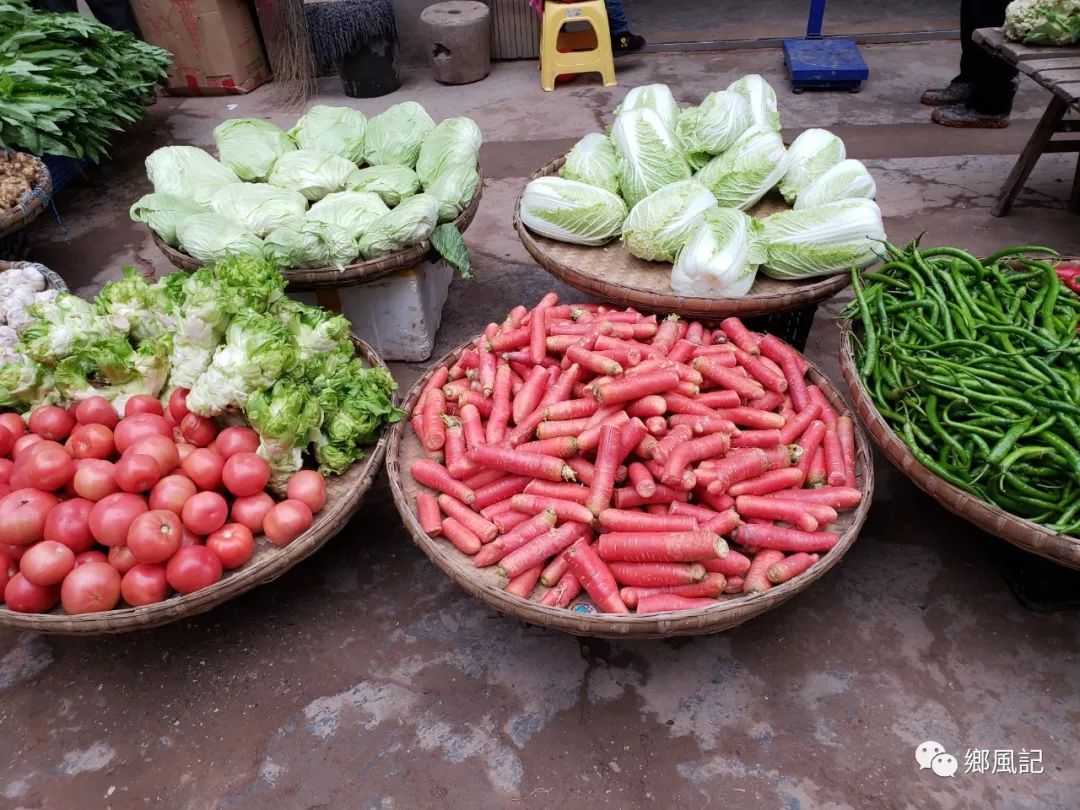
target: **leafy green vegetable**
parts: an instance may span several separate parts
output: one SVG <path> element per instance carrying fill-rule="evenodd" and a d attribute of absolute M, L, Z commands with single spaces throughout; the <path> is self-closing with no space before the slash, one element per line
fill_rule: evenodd
<path fill-rule="evenodd" d="M 752 117 L 748 101 L 743 95 L 729 90 L 710 93 L 699 106 L 682 111 L 678 119 L 675 130 L 678 143 L 692 165 L 702 166 L 712 156 L 719 155 L 733 145 L 739 136 L 752 125 Z"/>
<path fill-rule="evenodd" d="M 303 150 L 299 150 L 283 154 L 276 162 L 268 178 L 269 183 L 280 188 L 298 191 L 310 201 L 318 201 L 330 193 L 355 188 L 359 179 L 357 166 L 347 159 L 331 153 Z"/>
<path fill-rule="evenodd" d="M 161 239 L 174 248 L 179 245 L 176 229 L 181 220 L 192 214 L 205 213 L 211 209 L 207 206 L 176 194 L 154 192 L 145 195 L 133 204 L 130 210 L 130 216 L 133 221 L 146 223 Z"/>
<path fill-rule="evenodd" d="M 679 294 L 703 297 L 742 297 L 749 292 L 764 254 L 758 241 L 759 224 L 747 214 L 737 209 L 727 208 L 714 208 L 705 212 L 702 221 L 691 234 L 674 262 L 671 281 L 672 289 Z"/>
<path fill-rule="evenodd" d="M 450 165 L 465 165 L 475 168 L 478 161 L 482 137 L 479 127 L 472 119 L 465 117 L 454 117 L 443 120 L 427 135 L 421 145 L 416 165 L 416 172 L 425 188 Z"/>
<path fill-rule="evenodd" d="M 795 209 L 811 208 L 843 200 L 857 198 L 875 199 L 876 193 L 876 184 L 864 165 L 858 160 L 846 159 L 829 169 L 798 194 L 794 205 Z"/>
<path fill-rule="evenodd" d="M 297 268 L 333 266 L 341 270 L 356 258 L 358 252 L 356 240 L 345 230 L 318 220 L 294 219 L 281 225 L 268 234 L 265 240 L 265 257 L 279 266 Z"/>
<path fill-rule="evenodd" d="M 560 171 L 562 177 L 602 188 L 614 194 L 619 194 L 618 157 L 610 138 L 601 133 L 589 133 L 577 142 L 568 153 L 564 164 Z"/>
<path fill-rule="evenodd" d="M 426 193 L 436 198 L 438 202 L 438 222 L 443 223 L 453 221 L 473 199 L 480 181 L 480 176 L 474 164 L 448 164 L 443 166 L 439 173 L 425 188 Z"/>
<path fill-rule="evenodd" d="M 850 271 L 852 267 L 862 269 L 878 260 L 876 250 L 885 238 L 880 209 L 873 201 L 865 199 L 851 199 L 818 207 L 779 212 L 762 220 L 760 234 L 767 256 L 763 272 L 769 277 L 785 280 L 808 278 Z"/>
<path fill-rule="evenodd" d="M 168 312 L 168 306 L 163 287 L 151 284 L 133 267 L 123 269 L 123 278 L 106 283 L 95 300 L 94 307 L 106 320 L 112 329 L 128 335 L 136 341 L 156 340 L 172 333 L 174 326 Z"/>
<path fill-rule="evenodd" d="M 313 396 L 305 380 L 288 377 L 277 380 L 270 388 L 254 392 L 248 400 L 245 414 L 260 438 L 260 445 L 257 451 L 271 466 L 271 487 L 281 489 L 292 474 L 301 468 L 303 451 L 310 443 L 324 419 L 324 414 L 317 397 Z"/>
<path fill-rule="evenodd" d="M 526 187 L 522 195 L 519 213 L 522 221 L 530 230 L 552 239 L 583 245 L 602 245 L 618 235 L 627 215 L 626 205 L 618 196 L 602 188 L 559 177 L 542 177 L 531 181 Z"/>
<path fill-rule="evenodd" d="M 213 195 L 221 188 L 240 181 L 235 173 L 204 150 L 191 146 L 179 145 L 158 148 L 144 160 L 148 177 L 157 193 L 171 194 L 207 206 Z"/>
<path fill-rule="evenodd" d="M 804 131 L 795 138 L 788 150 L 788 167 L 778 186 L 780 192 L 789 204 L 794 203 L 797 197 L 815 180 L 846 158 L 846 150 L 842 140 L 825 129 L 812 128 Z"/>
<path fill-rule="evenodd" d="M 386 206 L 394 207 L 418 192 L 421 185 L 418 175 L 408 166 L 372 166 L 359 170 L 351 186 L 353 190 L 375 193 L 380 197 Z"/>
<path fill-rule="evenodd" d="M 271 122 L 249 118 L 237 118 L 224 121 L 214 129 L 213 134 L 220 161 L 234 171 L 241 181 L 260 181 L 265 180 L 277 159 L 286 152 L 295 150 L 296 146 L 286 133 Z"/>
<path fill-rule="evenodd" d="M 116 31 L 81 14 L 58 14 L 34 10 L 26 0 L 3 0 L 0 4 L 0 145 L 42 155 L 48 153 L 78 159 L 89 158 L 97 162 L 106 154 L 112 135 L 140 118 L 156 84 L 164 78 L 171 60 L 167 51 L 146 44 L 129 33 Z"/>
<path fill-rule="evenodd" d="M 350 323 L 345 317 L 320 308 L 303 304 L 289 298 L 281 298 L 270 310 L 292 333 L 297 343 L 300 361 L 305 362 L 317 355 L 332 350 L 343 342 L 348 342 Z"/>
<path fill-rule="evenodd" d="M 752 121 L 752 125 L 775 131 L 781 130 L 781 125 L 775 92 L 765 79 L 757 74 L 747 74 L 731 83 L 726 89 L 744 95 L 749 105 Z"/>
<path fill-rule="evenodd" d="M 303 217 L 309 207 L 306 198 L 298 192 L 280 188 L 264 183 L 236 183 L 221 188 L 211 197 L 210 205 L 215 212 L 240 225 L 256 236 L 262 237 L 284 223 Z"/>
<path fill-rule="evenodd" d="M 430 195 L 422 193 L 409 198 L 376 221 L 370 231 L 362 235 L 358 242 L 360 256 L 366 259 L 375 258 L 418 244 L 429 237 L 437 224 L 439 204 L 437 199 Z"/>
<path fill-rule="evenodd" d="M 445 223 L 436 227 L 430 237 L 431 244 L 439 255 L 453 268 L 459 272 L 462 278 L 472 278 L 472 269 L 470 255 L 462 234 L 456 226 L 450 223 Z"/>
<path fill-rule="evenodd" d="M 376 193 L 362 191 L 345 191 L 330 194 L 312 205 L 306 215 L 306 219 L 325 223 L 335 227 L 355 240 L 372 227 L 376 221 L 390 210 Z"/>
<path fill-rule="evenodd" d="M 691 174 L 690 168 L 675 142 L 671 131 L 660 117 L 651 108 L 625 110 L 616 119 L 612 129 L 611 137 L 619 157 L 619 183 L 623 198 L 631 207 L 654 191 L 678 181 L 689 179 Z"/>
<path fill-rule="evenodd" d="M 300 149 L 324 152 L 341 156 L 356 164 L 362 163 L 364 156 L 364 143 L 367 120 L 361 111 L 352 108 L 314 105 L 304 114 L 289 133 Z"/>
<path fill-rule="evenodd" d="M 1009 39 L 1035 45 L 1066 45 L 1080 41 L 1080 0 L 1013 0 L 1005 9 L 1004 33 Z"/>
<path fill-rule="evenodd" d="M 207 263 L 223 261 L 231 257 L 243 256 L 262 257 L 264 248 L 263 241 L 257 236 L 251 233 L 242 225 L 226 217 L 216 213 L 193 214 L 180 221 L 177 227 L 177 238 L 182 250 L 199 261 Z"/>
<path fill-rule="evenodd" d="M 412 168 L 416 166 L 422 144 L 435 127 L 435 123 L 421 105 L 414 101 L 406 101 L 395 105 L 369 120 L 365 137 L 365 162 L 373 166 L 394 165 Z"/>
<path fill-rule="evenodd" d="M 788 167 L 788 157 L 781 137 L 778 132 L 759 127 L 753 127 L 742 134 L 730 149 L 714 158 L 695 174 L 694 178 L 712 191 L 721 207 L 729 207 L 747 210 L 757 203 L 783 176 Z"/>
<path fill-rule="evenodd" d="M 630 253 L 640 258 L 651 261 L 672 261 L 690 234 L 700 222 L 705 212 L 716 207 L 716 200 L 709 190 L 694 180 L 688 180 L 666 186 L 646 197 L 631 209 L 622 226 L 622 239 Z"/>

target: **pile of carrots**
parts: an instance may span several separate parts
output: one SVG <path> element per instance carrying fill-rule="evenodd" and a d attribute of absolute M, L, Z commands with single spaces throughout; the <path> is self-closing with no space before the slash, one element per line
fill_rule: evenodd
<path fill-rule="evenodd" d="M 752 333 L 735 317 L 723 321 L 715 331 L 673 316 L 663 319 L 591 304 L 565 305 L 550 293 L 532 310 L 516 306 L 501 325 L 491 324 L 451 367 L 439 367 L 425 384 L 412 415 L 412 427 L 427 454 L 410 465 L 414 480 L 439 494 L 423 491 L 416 498 L 418 522 L 430 537 L 443 537 L 481 567 L 498 566 L 508 593 L 555 607 L 570 608 L 584 591 L 600 611 L 611 613 L 679 611 L 715 605 L 724 594 L 763 592 L 808 570 L 839 541 L 830 529 L 840 509 L 856 507 L 862 496 L 856 485 L 854 427 L 850 417 L 838 415 L 819 389 L 806 381 L 807 361 L 777 337 Z"/>

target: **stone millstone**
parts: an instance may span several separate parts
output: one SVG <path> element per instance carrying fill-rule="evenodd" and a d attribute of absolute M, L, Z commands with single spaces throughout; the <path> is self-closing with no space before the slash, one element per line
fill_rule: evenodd
<path fill-rule="evenodd" d="M 481 80 L 488 74 L 490 66 L 490 11 L 484 3 L 468 0 L 451 0 L 429 6 L 421 12 L 421 20 L 429 46 L 429 58 L 436 80 L 446 84 L 465 84 Z"/>

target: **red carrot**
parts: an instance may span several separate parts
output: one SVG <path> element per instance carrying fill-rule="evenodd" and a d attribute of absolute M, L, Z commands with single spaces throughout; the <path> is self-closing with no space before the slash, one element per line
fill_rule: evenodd
<path fill-rule="evenodd" d="M 825 526 L 836 521 L 838 517 L 836 509 L 830 505 L 815 503 L 811 501 L 768 497 L 763 500 L 773 500 L 795 505 L 803 509 L 809 514 L 818 522 L 819 526 Z"/>
<path fill-rule="evenodd" d="M 577 436 L 577 440 L 580 452 L 585 453 L 590 452 L 599 447 L 601 437 L 602 427 L 606 425 L 615 427 L 621 429 L 623 425 L 630 421 L 625 412 L 621 410 L 607 418 L 599 425 L 588 428 Z"/>
<path fill-rule="evenodd" d="M 782 444 L 780 431 L 775 429 L 769 429 L 767 430 L 742 430 L 738 436 L 732 438 L 731 443 L 733 447 L 747 447 L 770 448 Z"/>
<path fill-rule="evenodd" d="M 530 516 L 524 513 L 518 512 L 508 508 L 504 511 L 500 511 L 493 514 L 488 518 L 496 525 L 500 533 L 505 534 L 509 532 L 514 528 L 529 520 Z"/>
<path fill-rule="evenodd" d="M 639 462 L 634 462 L 629 465 L 628 472 L 629 479 L 636 492 L 643 497 L 647 498 L 654 494 L 656 490 L 656 483 L 647 467 Z"/>
<path fill-rule="evenodd" d="M 641 563 L 616 561 L 609 563 L 609 568 L 619 584 L 632 587 L 671 587 L 691 584 L 702 581 L 708 573 L 700 563 L 675 563 L 661 562 Z"/>
<path fill-rule="evenodd" d="M 506 436 L 504 441 L 512 447 L 514 447 L 528 440 L 533 434 L 544 418 L 542 409 L 538 408 L 521 423 L 515 426 Z"/>
<path fill-rule="evenodd" d="M 420 525 L 423 531 L 430 537 L 435 537 L 441 534 L 441 514 L 435 498 L 429 492 L 420 492 L 416 497 L 417 512 Z"/>
<path fill-rule="evenodd" d="M 715 606 L 720 603 L 715 599 L 705 598 L 693 598 L 672 594 L 658 594 L 640 597 L 637 605 L 636 614 L 649 614 L 700 609 Z"/>
<path fill-rule="evenodd" d="M 669 315 L 658 326 L 651 344 L 657 347 L 667 354 L 678 338 L 679 328 L 679 320 L 677 315 Z"/>
<path fill-rule="evenodd" d="M 573 419 L 593 416 L 601 406 L 595 398 L 589 397 L 554 403 L 544 408 L 542 419 L 552 421 Z"/>
<path fill-rule="evenodd" d="M 525 494 L 559 499 L 584 505 L 588 497 L 589 489 L 585 486 L 572 483 L 559 483 L 541 480 L 533 480 L 524 490 Z"/>
<path fill-rule="evenodd" d="M 509 531 L 483 547 L 474 560 L 475 567 L 483 567 L 494 564 L 507 554 L 525 545 L 554 527 L 557 519 L 553 511 L 545 510 L 516 526 Z"/>
<path fill-rule="evenodd" d="M 700 582 L 682 585 L 663 586 L 647 588 L 630 586 L 620 588 L 620 595 L 627 607 L 634 608 L 637 604 L 638 600 L 645 597 L 667 594 L 671 594 L 684 597 L 705 597 L 716 598 L 723 594 L 726 586 L 726 578 L 720 573 L 710 573 Z"/>
<path fill-rule="evenodd" d="M 817 385 L 808 385 L 807 390 L 808 396 L 810 403 L 818 405 L 819 417 L 829 429 L 835 427 L 838 416 L 836 411 Z"/>
<path fill-rule="evenodd" d="M 750 354 L 736 347 L 734 354 L 739 365 L 746 370 L 749 375 L 760 383 L 765 389 L 782 394 L 788 389 L 788 383 L 782 374 L 778 374 L 771 369 L 756 356 Z"/>
<path fill-rule="evenodd" d="M 479 510 L 479 514 L 487 520 L 494 522 L 494 515 L 511 509 L 509 497 L 486 506 Z"/>
<path fill-rule="evenodd" d="M 466 503 L 471 504 L 475 502 L 475 493 L 459 481 L 452 478 L 446 468 L 437 462 L 426 459 L 416 459 L 411 464 L 410 471 L 413 477 L 418 483 L 436 490 L 453 496 Z"/>
<path fill-rule="evenodd" d="M 773 411 L 782 406 L 787 400 L 784 394 L 780 394 L 774 391 L 766 391 L 765 395 L 761 397 L 747 402 L 747 406 L 760 410 L 769 411 Z M 723 407 L 719 405 L 715 407 Z"/>
<path fill-rule="evenodd" d="M 684 363 L 692 357 L 696 348 L 696 345 L 684 339 L 679 339 L 667 354 L 668 359 L 677 362 Z"/>
<path fill-rule="evenodd" d="M 463 378 L 448 382 L 440 389 L 447 400 L 456 401 L 469 389 L 471 384 L 469 380 Z"/>
<path fill-rule="evenodd" d="M 497 358 L 488 347 L 487 341 L 481 339 L 476 347 L 479 359 L 479 380 L 484 397 L 490 397 L 494 391 L 496 378 L 496 368 Z"/>
<path fill-rule="evenodd" d="M 538 565 L 533 568 L 526 570 L 510 580 L 504 589 L 506 593 L 528 600 L 536 585 L 542 570 L 542 566 Z"/>
<path fill-rule="evenodd" d="M 820 446 L 814 452 L 807 474 L 806 486 L 812 488 L 818 488 L 826 485 L 827 481 L 827 471 L 824 447 Z"/>
<path fill-rule="evenodd" d="M 800 438 L 811 423 L 818 418 L 819 408 L 816 403 L 811 403 L 808 407 L 787 420 L 780 430 L 781 444 L 790 444 Z"/>
<path fill-rule="evenodd" d="M 568 570 L 568 563 L 560 553 L 552 558 L 544 568 L 541 574 L 540 579 L 541 584 L 550 587 L 554 587 L 562 578 Z"/>
<path fill-rule="evenodd" d="M 444 453 L 446 465 L 449 469 L 454 463 L 465 457 L 466 447 L 463 431 L 459 420 L 455 417 L 441 416 L 445 429 Z"/>
<path fill-rule="evenodd" d="M 569 420 L 549 421 L 541 422 L 536 429 L 536 437 L 541 440 L 563 436 L 576 436 L 583 432 L 586 428 L 587 418 Z"/>
<path fill-rule="evenodd" d="M 803 372 L 799 365 L 797 358 L 793 353 L 784 357 L 780 364 L 783 374 L 789 385 L 789 394 L 796 410 L 800 412 L 811 404 Z"/>
<path fill-rule="evenodd" d="M 459 416 L 467 448 L 471 448 L 479 444 L 486 443 L 486 438 L 480 416 L 479 412 L 476 407 L 470 404 L 466 404 L 461 409 Z"/>
<path fill-rule="evenodd" d="M 837 509 L 851 508 L 858 505 L 862 497 L 861 493 L 857 488 L 843 487 L 822 487 L 815 489 L 789 489 L 770 493 L 769 497 L 797 500 L 827 505 Z"/>
<path fill-rule="evenodd" d="M 728 340 L 747 353 L 754 355 L 759 353 L 758 343 L 759 339 L 746 329 L 742 321 L 735 317 L 730 317 L 720 322 L 719 326 Z"/>
<path fill-rule="evenodd" d="M 817 520 L 797 502 L 766 498 L 757 496 L 744 495 L 736 498 L 736 509 L 741 516 L 748 518 L 760 518 L 787 522 L 806 532 L 813 532 L 817 530 L 818 524 Z M 741 543 L 745 539 L 741 529 L 738 534 Z"/>
<path fill-rule="evenodd" d="M 742 522 L 739 513 L 734 509 L 728 509 L 719 513 L 711 520 L 701 526 L 702 530 L 708 531 L 721 535 L 729 535 Z"/>
<path fill-rule="evenodd" d="M 766 572 L 767 579 L 775 585 L 789 580 L 809 569 L 820 557 L 816 554 L 808 554 L 799 552 L 769 566 Z"/>
<path fill-rule="evenodd" d="M 425 439 L 424 444 L 426 449 L 434 451 L 442 448 L 445 441 L 445 426 L 441 420 L 446 407 L 445 397 L 441 389 L 435 388 L 427 393 L 423 411 L 423 426 Z"/>
<path fill-rule="evenodd" d="M 651 372 L 635 374 L 600 386 L 593 391 L 597 400 L 606 404 L 626 402 L 669 391 L 675 388 L 680 382 L 678 374 L 674 371 L 659 370 Z"/>
<path fill-rule="evenodd" d="M 610 503 L 614 486 L 616 469 L 621 461 L 620 429 L 612 425 L 605 425 L 600 428 L 601 433 L 590 492 L 586 505 L 592 515 L 599 515 Z"/>
<path fill-rule="evenodd" d="M 729 390 L 714 390 L 697 394 L 694 401 L 711 409 L 738 407 L 741 401 L 737 392 Z"/>
<path fill-rule="evenodd" d="M 743 577 L 738 576 L 727 577 L 727 582 L 725 588 L 724 594 L 738 594 L 743 592 L 745 584 Z"/>
<path fill-rule="evenodd" d="M 722 557 L 728 552 L 726 542 L 717 534 L 705 531 L 669 532 L 638 531 L 634 532 L 611 532 L 601 535 L 597 543 L 598 554 L 604 559 L 631 562 L 685 562 Z"/>
<path fill-rule="evenodd" d="M 541 399 L 539 407 L 544 408 L 552 404 L 570 400 L 573 386 L 581 379 L 581 367 L 576 364 L 571 364 L 568 368 L 562 371 Z"/>
<path fill-rule="evenodd" d="M 800 487 L 803 483 L 804 477 L 802 471 L 796 467 L 789 467 L 769 471 L 758 477 L 738 482 L 729 487 L 728 494 L 733 496 L 746 495 L 763 495 L 790 487 Z"/>
<path fill-rule="evenodd" d="M 782 366 L 782 362 L 785 357 L 797 357 L 798 354 L 793 347 L 771 334 L 764 334 L 757 345 L 761 355 L 776 363 L 778 367 Z"/>
<path fill-rule="evenodd" d="M 512 416 L 515 424 L 519 424 L 537 408 L 549 381 L 548 371 L 543 367 L 538 365 L 532 368 L 525 380 L 523 387 L 514 399 L 512 409 Z"/>
<path fill-rule="evenodd" d="M 505 352 L 521 348 L 529 344 L 529 330 L 525 328 L 518 328 L 507 331 L 503 331 L 488 340 L 488 350 L 492 352 L 499 353 Z M 539 360 L 534 361 L 538 364 Z"/>
<path fill-rule="evenodd" d="M 769 470 L 769 461 L 764 451 L 757 448 L 749 448 L 738 453 L 733 453 L 718 462 L 713 469 L 717 477 L 708 484 L 708 492 L 714 494 L 723 494 L 736 482 L 760 476 Z"/>
<path fill-rule="evenodd" d="M 671 429 L 681 424 L 689 427 L 694 434 L 712 434 L 721 432 L 735 434 L 738 429 L 732 421 L 716 416 L 707 416 L 696 414 L 674 414 L 667 419 Z"/>
<path fill-rule="evenodd" d="M 828 428 L 823 441 L 823 445 L 827 475 L 827 483 L 831 486 L 843 486 L 846 482 L 846 475 L 842 449 L 836 429 Z"/>
<path fill-rule="evenodd" d="M 719 494 L 709 493 L 707 490 L 703 491 L 699 488 L 695 493 L 695 497 L 711 509 L 718 512 L 722 512 L 734 506 L 734 499 L 726 494 Z"/>
<path fill-rule="evenodd" d="M 662 416 L 655 416 L 646 418 L 645 423 L 648 433 L 655 437 L 660 438 L 666 435 L 668 431 L 668 427 L 666 419 Z"/>
<path fill-rule="evenodd" d="M 498 530 L 496 525 L 478 514 L 460 501 L 446 494 L 440 494 L 437 502 L 443 513 L 459 522 L 477 536 L 482 543 L 488 543 L 495 539 Z"/>
<path fill-rule="evenodd" d="M 543 605 L 566 608 L 581 591 L 581 584 L 572 573 L 566 571 L 555 586 L 550 588 L 543 596 L 540 603 Z"/>
<path fill-rule="evenodd" d="M 716 362 L 714 358 L 707 356 L 700 356 L 693 360 L 692 367 L 698 371 L 708 380 L 726 389 L 733 390 L 743 399 L 754 399 L 764 395 L 765 390 L 760 383 L 747 377 L 744 377 Z"/>
<path fill-rule="evenodd" d="M 642 496 L 633 489 L 628 487 L 615 489 L 613 493 L 612 504 L 616 509 L 627 509 L 648 504 L 668 504 L 674 501 L 687 501 L 689 497 L 687 492 L 680 491 L 658 483 L 654 495 L 647 498 Z"/>
<path fill-rule="evenodd" d="M 609 613 L 629 613 L 618 594 L 618 588 L 610 570 L 585 539 L 579 539 L 563 553 L 568 562 L 570 571 L 579 581 L 602 612 Z"/>
<path fill-rule="evenodd" d="M 844 478 L 843 485 L 854 488 L 856 484 L 855 441 L 853 420 L 847 416 L 842 416 L 837 419 L 836 426 L 836 431 L 839 439 L 844 467 Z"/>
<path fill-rule="evenodd" d="M 567 522 L 557 528 L 548 531 L 507 555 L 499 563 L 499 573 L 512 577 L 535 566 L 542 566 L 549 558 L 562 552 L 578 539 L 586 535 L 589 530 L 587 525 L 573 522 Z"/>
<path fill-rule="evenodd" d="M 744 406 L 725 409 L 716 409 L 715 413 L 718 417 L 732 421 L 736 426 L 754 429 L 782 429 L 785 423 L 784 417 L 779 414 L 768 411 L 764 411 Z"/>
<path fill-rule="evenodd" d="M 476 407 L 481 417 L 486 419 L 491 416 L 493 407 L 493 399 L 484 396 L 479 391 L 469 390 L 462 394 L 458 399 L 458 404 L 460 408 L 470 404 Z"/>
<path fill-rule="evenodd" d="M 472 505 L 474 509 L 480 510 L 490 505 L 509 498 L 516 494 L 523 492 L 532 479 L 530 476 L 510 475 L 475 490 L 475 499 Z"/>
<path fill-rule="evenodd" d="M 772 550 L 762 550 L 755 555 L 748 570 L 745 574 L 743 592 L 747 593 L 764 592 L 773 586 L 767 577 L 767 572 L 770 566 L 784 559 L 783 552 Z"/>
<path fill-rule="evenodd" d="M 600 514 L 598 520 L 599 524 L 604 530 L 620 532 L 638 532 L 642 531 L 653 532 L 692 532 L 698 530 L 698 524 L 694 517 L 687 515 L 674 515 L 670 514 L 654 515 L 629 510 L 605 509 Z"/>
<path fill-rule="evenodd" d="M 492 410 L 486 425 L 486 438 L 488 443 L 493 444 L 501 442 L 505 437 L 509 420 L 511 415 L 510 393 L 510 367 L 504 363 L 499 363 L 497 367 L 492 398 Z"/>
<path fill-rule="evenodd" d="M 729 435 L 725 433 L 717 433 L 702 438 L 689 440 L 679 444 L 671 450 L 665 462 L 662 477 L 663 483 L 672 486 L 680 481 L 686 468 L 690 463 L 705 459 L 723 456 L 729 450 L 731 441 Z"/>
<path fill-rule="evenodd" d="M 546 317 L 543 309 L 538 309 L 533 314 L 528 329 L 528 341 L 531 363 L 536 364 L 541 363 L 547 353 L 545 340 L 547 336 Z"/>
<path fill-rule="evenodd" d="M 516 510 L 528 514 L 535 514 L 547 510 L 553 511 L 560 521 L 572 521 L 590 525 L 593 521 L 593 516 L 585 506 L 576 502 L 538 495 L 524 494 L 512 496 L 511 507 Z"/>
<path fill-rule="evenodd" d="M 709 508 L 695 504 L 679 502 L 672 502 L 669 506 L 669 514 L 676 515 L 682 515 L 692 517 L 699 523 L 708 522 L 717 516 L 717 512 Z"/>
<path fill-rule="evenodd" d="M 469 555 L 475 555 L 481 548 L 481 542 L 477 535 L 453 517 L 448 517 L 442 521 L 442 534 L 460 551 Z"/>
<path fill-rule="evenodd" d="M 742 576 L 748 571 L 751 565 L 751 560 L 739 551 L 730 548 L 726 557 L 700 561 L 706 571 L 714 573 L 721 573 L 727 577 Z"/>
<path fill-rule="evenodd" d="M 814 454 L 821 445 L 827 431 L 824 423 L 819 420 L 815 420 L 809 426 L 798 441 L 797 446 L 803 451 L 797 463 L 807 479 L 809 479 L 810 466 L 813 461 Z"/>
<path fill-rule="evenodd" d="M 565 459 L 578 454 L 579 448 L 576 436 L 561 436 L 524 443 L 516 447 L 517 452 L 552 456 Z"/>
<path fill-rule="evenodd" d="M 484 466 L 500 469 L 510 473 L 555 481 L 574 481 L 574 473 L 561 458 L 529 453 L 521 453 L 512 448 L 481 445 L 470 450 L 468 454 L 468 459 Z"/>
<path fill-rule="evenodd" d="M 564 356 L 570 363 L 578 363 L 581 367 L 599 374 L 617 376 L 623 374 L 623 368 L 619 363 L 598 353 L 575 344 L 567 348 Z"/>
<path fill-rule="evenodd" d="M 697 398 L 692 399 L 669 391 L 664 397 L 667 411 L 674 414 L 691 414 L 711 417 L 715 417 L 715 410 L 704 404 Z"/>
<path fill-rule="evenodd" d="M 418 411 L 411 418 L 410 422 L 415 435 L 422 447 L 425 443 L 425 439 L 423 425 L 423 417 L 422 412 Z"/>
<path fill-rule="evenodd" d="M 743 524 L 736 533 L 736 539 L 741 545 L 751 548 L 770 549 L 787 552 L 827 552 L 839 541 L 838 535 L 832 532 L 808 532 L 771 525 L 759 525 Z"/>
<path fill-rule="evenodd" d="M 628 416 L 644 419 L 652 417 L 662 416 L 666 411 L 666 403 L 663 397 L 658 394 L 650 394 L 627 404 L 626 409 Z"/>
<path fill-rule="evenodd" d="M 677 447 L 689 441 L 693 436 L 692 430 L 688 427 L 684 425 L 676 425 L 654 448 L 652 452 L 652 458 L 661 464 L 665 464 L 672 451 Z"/>

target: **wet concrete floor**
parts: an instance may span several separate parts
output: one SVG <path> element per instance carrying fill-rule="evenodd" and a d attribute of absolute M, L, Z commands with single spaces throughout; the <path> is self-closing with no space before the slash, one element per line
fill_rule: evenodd
<path fill-rule="evenodd" d="M 992 561 L 990 539 L 940 508 L 879 457 L 875 500 L 861 537 L 846 558 L 813 588 L 768 614 L 721 635 L 668 641 L 626 642 L 580 639 L 521 624 L 482 606 L 453 585 L 411 544 L 381 478 L 350 525 L 321 551 L 277 580 L 202 616 L 150 631 L 116 637 L 68 638 L 0 630 L 0 808 L 511 808 L 536 805 L 575 808 L 701 807 L 793 808 L 1075 808 L 1080 780 L 1074 757 L 1080 746 L 1079 620 L 1075 612 L 1032 613 L 1016 602 Z M 761 71 L 777 85 L 786 129 L 833 126 L 874 172 L 890 237 L 964 246 L 984 253 L 1012 243 L 1045 243 L 1080 254 L 1080 220 L 1063 209 L 1075 164 L 1058 155 L 1043 159 L 1009 218 L 991 218 L 989 205 L 1048 98 L 1033 84 L 1022 85 L 1012 128 L 996 132 L 948 131 L 933 126 L 916 98 L 926 83 L 951 77 L 958 53 L 955 43 L 868 46 L 874 77 L 861 94 L 791 95 L 784 87 L 778 53 L 760 51 L 635 58 L 620 62 L 620 87 L 606 89 L 588 80 L 542 95 L 533 64 L 501 64 L 480 84 L 449 90 L 416 73 L 396 95 L 357 104 L 370 113 L 408 96 L 422 101 L 434 115 L 472 114 L 486 133 L 484 205 L 467 236 L 478 272 L 473 282 L 454 282 L 435 351 L 441 355 L 519 302 L 532 302 L 552 288 L 571 301 L 580 298 L 531 263 L 510 227 L 511 209 L 525 177 L 586 131 L 600 127 L 628 86 L 667 80 L 682 101 L 694 101 L 744 72 Z M 118 141 L 114 160 L 57 199 L 64 226 L 42 221 L 33 234 L 35 254 L 87 295 L 129 263 L 169 269 L 126 208 L 148 188 L 141 163 L 153 148 L 173 141 L 209 145 L 211 128 L 226 115 L 258 115 L 289 124 L 297 113 L 277 109 L 270 87 L 240 99 L 162 99 L 134 132 Z M 835 379 L 839 297 L 819 309 L 807 351 Z M 965 773 L 965 752 L 1007 750 L 1037 773 Z M 914 749 L 927 739 L 937 741 L 960 762 L 953 779 L 918 769 Z M 403 388 L 416 379 L 424 365 L 394 365 Z M 323 103 L 345 103 L 328 83 Z"/>

